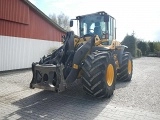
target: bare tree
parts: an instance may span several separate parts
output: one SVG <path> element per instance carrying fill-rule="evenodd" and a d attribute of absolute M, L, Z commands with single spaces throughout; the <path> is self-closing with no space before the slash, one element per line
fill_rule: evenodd
<path fill-rule="evenodd" d="M 57 15 L 54 13 L 49 15 L 50 18 L 56 23 L 64 29 L 68 31 L 70 30 L 69 21 L 70 23 L 69 17 L 63 13 L 61 11 L 61 13 Z"/>
<path fill-rule="evenodd" d="M 49 16 L 56 24 L 57 22 L 57 18 L 55 13 L 51 14 Z"/>

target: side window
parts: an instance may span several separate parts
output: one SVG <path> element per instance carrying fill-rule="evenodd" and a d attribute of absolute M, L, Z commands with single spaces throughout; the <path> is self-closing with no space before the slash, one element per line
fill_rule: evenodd
<path fill-rule="evenodd" d="M 109 25 L 108 23 L 109 31 L 109 35 L 114 36 L 114 19 L 110 17 L 109 20 Z"/>
<path fill-rule="evenodd" d="M 114 20 L 115 19 L 111 18 L 111 34 L 114 38 Z"/>
<path fill-rule="evenodd" d="M 114 39 L 114 19 L 112 19 L 112 35 Z"/>
<path fill-rule="evenodd" d="M 95 24 L 96 23 L 92 23 L 89 29 L 89 33 L 93 33 L 94 32 Z"/>
<path fill-rule="evenodd" d="M 113 20 L 110 16 L 110 35 L 113 36 Z"/>
<path fill-rule="evenodd" d="M 87 24 L 86 23 L 82 23 L 81 26 L 80 33 L 81 31 L 81 36 L 82 36 L 86 34 L 87 34 Z"/>
<path fill-rule="evenodd" d="M 109 44 L 111 44 L 111 42 L 114 38 L 114 22 L 113 24 L 114 20 L 114 19 L 110 17 L 109 20 L 108 29 L 109 27 Z"/>
<path fill-rule="evenodd" d="M 105 22 L 101 22 L 101 27 L 102 31 L 106 33 L 106 23 Z"/>
<path fill-rule="evenodd" d="M 83 23 L 83 27 L 84 31 L 83 30 L 83 35 L 87 34 L 87 24 L 85 23 Z"/>
<path fill-rule="evenodd" d="M 109 36 L 111 34 L 111 30 L 110 25 L 111 27 L 110 23 L 110 19 L 109 17 L 108 28 Z"/>

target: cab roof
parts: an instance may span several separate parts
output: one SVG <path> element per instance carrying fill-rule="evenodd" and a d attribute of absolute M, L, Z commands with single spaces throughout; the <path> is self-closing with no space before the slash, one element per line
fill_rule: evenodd
<path fill-rule="evenodd" d="M 78 16 L 75 18 L 79 20 L 82 16 L 83 17 L 91 15 L 108 15 L 113 18 L 115 17 L 113 17 L 105 12 L 106 11 L 100 11 L 98 12 L 89 14 Z"/>

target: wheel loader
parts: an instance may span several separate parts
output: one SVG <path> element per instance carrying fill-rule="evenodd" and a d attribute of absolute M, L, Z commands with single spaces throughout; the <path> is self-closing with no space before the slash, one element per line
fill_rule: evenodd
<path fill-rule="evenodd" d="M 115 85 L 116 81 L 130 81 L 132 77 L 133 66 L 132 57 L 129 52 L 124 52 L 124 50 L 127 46 L 121 44 L 120 42 L 116 41 L 116 20 L 110 15 L 103 11 L 94 13 L 80 16 L 78 16 L 74 19 L 71 19 L 70 24 L 71 28 L 76 21 L 76 25 L 80 35 L 75 35 L 73 31 L 67 32 L 65 36 L 62 36 L 62 46 L 60 47 L 49 55 L 42 57 L 39 62 L 32 63 L 32 68 L 33 76 L 32 80 L 30 84 L 30 88 L 39 88 L 47 90 L 53 90 L 51 91 L 61 92 L 67 89 L 67 87 L 78 79 L 81 79 L 82 84 L 84 92 L 92 96 L 99 98 L 110 97 L 113 93 L 115 89 Z"/>

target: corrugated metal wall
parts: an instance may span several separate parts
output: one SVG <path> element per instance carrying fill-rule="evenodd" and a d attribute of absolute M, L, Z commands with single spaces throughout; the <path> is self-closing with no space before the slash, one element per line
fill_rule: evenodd
<path fill-rule="evenodd" d="M 61 36 L 65 34 L 66 33 L 57 28 L 43 17 L 35 11 L 32 7 L 27 4 L 24 3 L 23 0 L 0 0 L 0 71 L 11 70 L 25 68 L 31 67 L 31 63 L 34 62 L 39 61 L 40 57 L 47 53 L 50 48 L 57 47 L 61 45 L 60 40 L 61 42 Z"/>
<path fill-rule="evenodd" d="M 29 24 L 29 7 L 22 2 L 18 0 L 0 0 L 0 19 L 8 20 L 11 21 L 25 24 Z"/>
<path fill-rule="evenodd" d="M 45 19 L 40 15 L 36 13 L 33 9 L 29 7 L 21 0 L 0 0 L 0 35 L 10 36 L 19 37 L 30 38 L 37 39 L 41 39 L 55 41 L 61 41 L 61 36 L 66 34 L 52 25 Z"/>
<path fill-rule="evenodd" d="M 11 70 L 25 68 L 30 68 L 32 63 L 32 62 L 36 62 L 40 60 L 40 57 L 42 57 L 48 53 L 50 49 L 56 48 L 61 46 L 61 43 L 59 42 L 53 41 L 39 40 L 35 39 L 31 39 L 15 37 L 4 36 L 0 36 L 0 71 Z"/>

